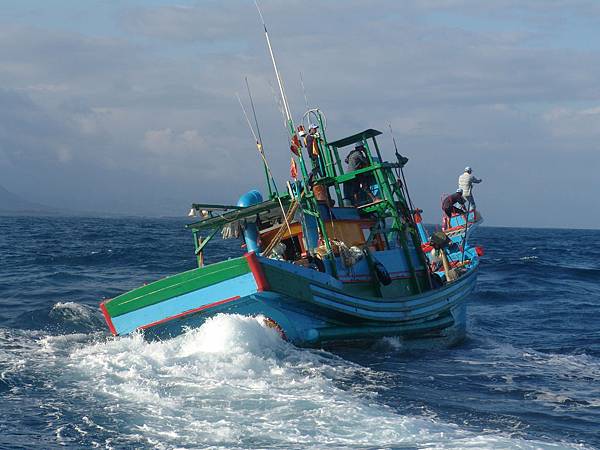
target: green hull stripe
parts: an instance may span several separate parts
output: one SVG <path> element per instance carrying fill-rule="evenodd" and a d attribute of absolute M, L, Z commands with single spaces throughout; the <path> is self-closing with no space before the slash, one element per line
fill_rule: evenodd
<path fill-rule="evenodd" d="M 163 301 L 173 297 L 181 295 L 249 273 L 250 271 L 247 261 L 244 257 L 219 262 L 202 268 L 195 269 L 162 279 L 123 294 L 105 303 L 106 308 L 111 317 L 116 317 Z"/>

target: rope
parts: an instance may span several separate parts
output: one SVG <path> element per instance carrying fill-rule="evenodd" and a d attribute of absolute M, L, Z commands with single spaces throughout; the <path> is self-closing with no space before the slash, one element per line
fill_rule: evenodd
<path fill-rule="evenodd" d="M 281 240 L 284 234 L 285 234 L 286 228 L 282 226 L 278 231 L 274 238 L 271 241 L 267 247 L 262 253 L 263 255 L 268 256 L 272 252 L 275 247 Z M 300 203 L 298 199 L 294 199 L 287 213 L 283 216 L 287 225 L 296 212 Z M 288 224 L 288 229 L 291 235 L 291 231 Z"/>

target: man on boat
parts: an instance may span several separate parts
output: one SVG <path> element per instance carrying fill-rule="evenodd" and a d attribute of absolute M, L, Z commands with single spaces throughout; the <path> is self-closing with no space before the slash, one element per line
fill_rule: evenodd
<path fill-rule="evenodd" d="M 464 173 L 459 177 L 458 182 L 458 186 L 463 192 L 463 196 L 466 201 L 469 202 L 470 207 L 474 210 L 476 209 L 476 205 L 472 193 L 472 188 L 473 184 L 481 183 L 483 179 L 479 179 L 472 175 L 472 168 L 468 166 L 464 168 Z"/>
<path fill-rule="evenodd" d="M 315 159 L 319 153 L 318 146 L 316 138 L 318 137 L 318 125 L 314 124 L 310 124 L 308 132 L 304 136 L 305 146 L 308 152 L 308 154 L 311 159 Z"/>
<path fill-rule="evenodd" d="M 344 189 L 345 197 L 350 200 L 352 204 L 356 205 L 364 202 L 368 199 L 370 201 L 374 201 L 375 197 L 370 189 L 374 181 L 372 174 L 368 173 L 364 173 L 356 176 L 354 180 L 347 181 L 344 185 Z M 369 166 L 369 161 L 366 155 L 366 149 L 362 143 L 358 143 L 353 150 L 349 153 L 345 159 L 345 161 L 348 166 L 348 171 L 355 171 Z"/>
<path fill-rule="evenodd" d="M 447 226 L 453 213 L 460 214 L 464 214 L 467 212 L 462 208 L 456 207 L 455 204 L 460 204 L 463 208 L 465 204 L 465 200 L 463 197 L 463 192 L 460 188 L 453 194 L 449 195 L 443 200 L 442 204 L 442 208 L 445 214 L 444 221 Z"/>
<path fill-rule="evenodd" d="M 345 159 L 345 161 L 348 165 L 348 170 L 353 171 L 358 170 L 365 167 L 369 165 L 369 163 L 365 153 L 366 152 L 365 148 L 363 144 L 356 144 L 355 148 L 349 153 Z"/>
<path fill-rule="evenodd" d="M 319 162 L 319 149 L 318 142 L 319 136 L 318 129 L 318 125 L 313 123 L 309 125 L 308 133 L 305 134 L 304 139 L 304 143 L 308 153 L 308 155 L 312 162 L 313 170 L 315 172 L 319 175 L 321 175 L 321 170 Z"/>

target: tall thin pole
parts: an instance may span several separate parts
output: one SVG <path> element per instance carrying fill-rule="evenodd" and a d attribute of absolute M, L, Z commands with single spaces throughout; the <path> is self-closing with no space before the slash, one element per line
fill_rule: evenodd
<path fill-rule="evenodd" d="M 269 166 L 260 142 L 258 138 L 255 133 L 250 121 L 245 108 L 238 94 L 236 92 L 236 96 L 241 107 L 245 118 L 256 143 L 258 151 L 269 174 L 274 187 L 277 192 L 277 187 L 273 176 Z M 288 222 L 284 208 L 280 197 L 277 195 L 277 199 L 290 235 L 292 234 L 290 226 Z"/>
<path fill-rule="evenodd" d="M 253 114 L 255 124 L 258 136 L 258 142 L 264 154 L 264 147 L 262 139 L 255 109 L 247 77 L 245 77 L 245 81 Z M 269 176 L 269 172 L 267 166 L 266 161 L 263 161 L 266 179 L 269 192 L 269 195 L 272 199 L 273 193 Z M 276 186 L 275 189 L 277 191 Z"/>
<path fill-rule="evenodd" d="M 302 88 L 305 101 L 305 105 L 307 110 L 309 110 L 309 102 L 307 96 L 305 87 L 303 79 L 302 72 L 300 72 L 300 76 L 301 86 Z"/>
<path fill-rule="evenodd" d="M 289 124 L 293 124 L 292 118 L 286 96 L 284 88 L 276 62 L 270 40 L 266 25 L 262 13 L 258 4 L 257 0 L 255 0 L 255 4 L 259 14 L 264 30 L 267 44 L 279 87 L 282 100 L 287 120 L 288 120 Z M 293 127 L 291 129 L 292 134 L 294 132 Z"/>
<path fill-rule="evenodd" d="M 294 127 L 293 121 L 280 73 L 279 73 L 273 51 L 270 39 L 264 18 L 261 11 L 257 0 L 253 0 L 258 11 L 264 30 L 265 36 L 273 66 L 276 76 L 287 122 L 288 122 L 288 130 L 291 137 L 297 136 Z M 300 167 L 304 182 L 304 188 L 308 193 L 308 174 L 301 150 L 298 152 L 298 156 L 300 163 Z"/>
<path fill-rule="evenodd" d="M 313 196 L 309 194 L 310 190 L 308 173 L 304 159 L 302 155 L 302 149 L 298 150 L 298 158 L 300 162 L 300 167 L 304 183 L 304 191 L 306 195 L 308 204 L 310 205 L 311 212 L 315 215 L 328 253 L 330 257 L 333 274 L 337 277 L 337 270 L 335 258 L 332 250 L 325 225 L 320 215 L 317 202 Z M 288 130 L 293 140 L 297 136 L 284 88 L 283 84 L 275 59 L 267 29 L 263 16 L 258 4 L 257 0 L 253 0 L 260 16 L 263 26 L 267 43 L 273 66 L 277 79 L 288 124 Z"/>

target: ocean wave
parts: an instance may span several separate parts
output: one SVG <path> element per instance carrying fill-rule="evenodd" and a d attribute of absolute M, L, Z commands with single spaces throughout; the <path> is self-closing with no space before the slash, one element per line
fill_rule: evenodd
<path fill-rule="evenodd" d="M 537 256 L 522 256 L 524 257 L 520 257 L 519 260 L 524 261 L 531 261 L 539 259 L 539 257 Z"/>
<path fill-rule="evenodd" d="M 135 418 L 131 427 L 122 431 L 130 439 L 142 439 L 148 446 L 160 442 L 167 447 L 197 445 L 228 448 L 257 447 L 313 448 L 410 445 L 425 448 L 535 448 L 541 445 L 492 434 L 478 435 L 451 425 L 420 417 L 399 415 L 374 401 L 338 387 L 337 381 L 362 375 L 356 373 L 369 370 L 323 351 L 301 350 L 283 341 L 275 331 L 263 325 L 261 319 L 231 315 L 220 315 L 209 320 L 201 327 L 169 341 L 147 343 L 140 335 L 87 345 L 72 352 L 67 363 L 69 371 L 109 404 L 118 404 L 124 415 Z M 561 448 L 561 445 L 542 444 L 548 448 Z"/>
<path fill-rule="evenodd" d="M 17 413 L 39 416 L 58 445 L 92 446 L 94 442 L 111 447 L 136 446 L 162 448 L 210 447 L 215 448 L 343 448 L 401 447 L 418 448 L 582 448 L 575 445 L 522 440 L 490 430 L 477 433 L 426 415 L 403 415 L 379 403 L 376 396 L 357 392 L 345 380 L 368 376 L 376 383 L 379 373 L 324 351 L 299 349 L 280 339 L 275 330 L 265 326 L 261 318 L 221 315 L 177 338 L 166 341 L 146 342 L 140 334 L 122 338 L 107 338 L 99 334 L 47 335 L 34 331 L 23 332 L 5 331 L 2 346 L 12 366 L 7 377 L 13 388 L 7 397 L 8 402 L 20 402 L 23 409 Z M 45 404 L 41 409 L 33 399 L 41 391 L 45 391 Z M 56 310 L 77 311 L 77 306 L 58 304 Z"/>
<path fill-rule="evenodd" d="M 579 354 L 567 354 L 547 353 L 528 348 L 519 348 L 507 343 L 501 343 L 491 340 L 480 338 L 469 358 L 460 358 L 456 360 L 462 364 L 477 366 L 482 376 L 480 382 L 493 390 L 509 393 L 518 393 L 528 400 L 549 406 L 555 410 L 586 410 L 600 419 L 600 415 L 598 410 L 600 394 L 600 358 L 583 353 Z"/>
<path fill-rule="evenodd" d="M 16 329 L 42 330 L 48 333 L 56 334 L 89 333 L 105 329 L 105 324 L 99 309 L 90 306 L 68 301 L 66 302 L 60 302 L 41 308 L 39 308 L 25 312 L 16 317 L 12 322 Z"/>

